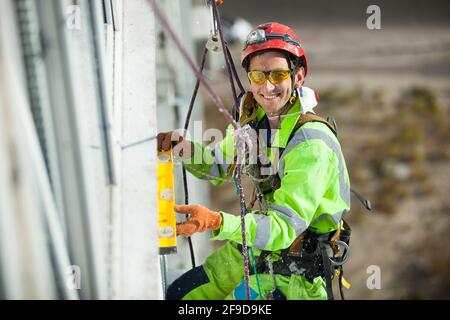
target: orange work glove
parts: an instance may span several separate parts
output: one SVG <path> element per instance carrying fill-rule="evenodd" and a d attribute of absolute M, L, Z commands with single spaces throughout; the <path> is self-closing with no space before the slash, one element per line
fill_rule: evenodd
<path fill-rule="evenodd" d="M 189 219 L 185 222 L 181 223 L 177 223 L 177 236 L 190 236 L 197 232 L 203 232 L 206 230 L 215 230 L 221 227 L 222 221 L 222 217 L 220 213 L 211 210 L 201 205 L 197 204 L 192 204 L 190 205 L 175 205 L 175 210 L 179 213 L 186 213 L 190 215 Z"/>
<path fill-rule="evenodd" d="M 168 132 L 162 132 L 157 135 L 157 151 L 169 151 L 173 146 L 173 151 L 174 155 L 183 158 L 188 158 L 192 156 L 194 148 L 193 144 L 189 141 L 184 139 L 178 132 L 174 131 L 170 131 Z"/>

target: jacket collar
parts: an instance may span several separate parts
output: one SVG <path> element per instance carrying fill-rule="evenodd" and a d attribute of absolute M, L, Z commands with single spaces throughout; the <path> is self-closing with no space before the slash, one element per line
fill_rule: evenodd
<path fill-rule="evenodd" d="M 293 105 L 289 110 L 287 114 L 283 116 L 279 127 L 277 130 L 273 130 L 272 133 L 274 133 L 271 138 L 272 141 L 271 146 L 273 148 L 285 148 L 288 142 L 290 136 L 301 115 L 301 106 L 300 99 L 297 98 Z M 265 113 L 262 107 L 258 105 L 257 117 L 259 122 L 265 117 Z"/>

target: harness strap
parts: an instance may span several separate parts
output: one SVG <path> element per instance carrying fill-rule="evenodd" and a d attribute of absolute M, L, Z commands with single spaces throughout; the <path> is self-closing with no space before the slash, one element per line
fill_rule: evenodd
<path fill-rule="evenodd" d="M 320 241 L 319 244 L 320 249 L 322 257 L 324 273 L 324 276 L 326 284 L 326 290 L 328 298 L 328 300 L 334 300 L 333 290 L 332 285 L 332 269 L 330 261 L 327 252 L 326 246 L 324 242 Z"/>
<path fill-rule="evenodd" d="M 293 130 L 289 139 L 290 140 L 295 134 L 297 130 L 305 124 L 309 122 L 320 122 L 325 124 L 333 133 L 337 138 L 337 132 L 335 127 L 329 122 L 320 116 L 317 115 L 309 112 L 302 114 L 299 120 L 295 126 Z"/>
<path fill-rule="evenodd" d="M 302 246 L 305 233 L 306 232 L 304 232 L 300 234 L 289 247 L 288 250 L 288 256 L 300 257 L 301 255 Z"/>
<path fill-rule="evenodd" d="M 351 188 L 350 190 L 356 197 L 360 202 L 368 211 L 372 211 L 372 209 L 371 202 L 367 199 L 366 199 L 360 194 L 358 192 Z"/>
<path fill-rule="evenodd" d="M 341 297 L 341 300 L 345 300 L 345 298 L 343 290 L 343 273 L 344 273 L 343 268 L 341 265 L 338 270 L 339 270 L 338 281 L 339 285 L 339 289 Z"/>

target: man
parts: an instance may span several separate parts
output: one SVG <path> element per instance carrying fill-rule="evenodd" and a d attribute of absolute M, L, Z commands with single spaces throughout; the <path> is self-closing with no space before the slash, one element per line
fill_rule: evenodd
<path fill-rule="evenodd" d="M 258 143 L 264 142 L 266 158 L 259 158 L 256 164 L 246 164 L 246 171 L 255 183 L 257 197 L 260 202 L 260 209 L 249 212 L 245 216 L 247 244 L 254 249 L 257 273 L 250 276 L 251 299 L 326 299 L 328 294 L 324 278 L 330 279 L 331 268 L 323 241 L 334 244 L 327 246 L 337 252 L 336 242 L 343 227 L 342 217 L 350 208 L 350 190 L 349 179 L 344 159 L 333 128 L 322 118 L 309 114 L 317 102 L 315 93 L 310 89 L 302 86 L 307 74 L 307 61 L 299 39 L 289 27 L 272 21 L 259 26 L 249 34 L 241 59 L 242 66 L 247 70 L 250 83 L 250 92 L 242 99 L 238 117 L 241 126 L 248 125 L 261 133 Z M 177 225 L 177 235 L 187 236 L 210 229 L 213 233 L 212 240 L 229 240 L 226 244 L 211 254 L 203 265 L 190 270 L 172 283 L 167 292 L 167 299 L 245 299 L 244 266 L 241 250 L 242 239 L 240 217 L 223 212 L 216 212 L 197 204 L 175 206 L 176 212 L 189 214 L 190 218 L 185 222 Z M 226 138 L 212 150 L 197 143 L 175 138 L 177 146 L 183 148 L 182 154 L 188 170 L 197 177 L 210 180 L 214 184 L 218 184 L 232 177 L 236 159 L 235 142 L 232 127 L 228 126 Z M 174 145 L 172 132 L 158 134 L 158 148 L 165 151 Z M 205 156 L 205 162 L 198 164 L 189 161 L 198 154 Z M 267 174 L 268 167 L 279 169 Z"/>

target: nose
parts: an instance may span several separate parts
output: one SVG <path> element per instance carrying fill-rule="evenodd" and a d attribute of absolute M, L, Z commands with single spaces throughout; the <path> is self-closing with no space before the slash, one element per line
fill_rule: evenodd
<path fill-rule="evenodd" d="M 271 83 L 269 79 L 267 78 L 264 84 L 263 85 L 266 90 L 270 90 L 269 91 L 274 89 L 275 87 L 275 85 Z"/>

